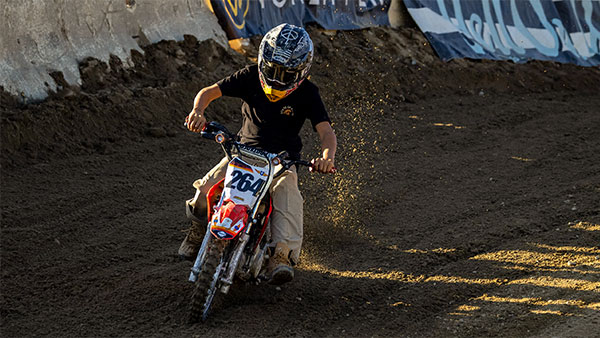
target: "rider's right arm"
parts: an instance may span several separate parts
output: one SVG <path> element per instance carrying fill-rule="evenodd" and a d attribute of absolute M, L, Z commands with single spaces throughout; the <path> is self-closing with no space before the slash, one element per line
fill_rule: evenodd
<path fill-rule="evenodd" d="M 196 132 L 200 132 L 206 123 L 206 119 L 204 115 L 204 111 L 209 104 L 214 100 L 222 96 L 222 92 L 217 84 L 213 84 L 200 90 L 197 94 L 194 100 L 193 108 L 186 118 L 187 127 L 191 131 Z"/>

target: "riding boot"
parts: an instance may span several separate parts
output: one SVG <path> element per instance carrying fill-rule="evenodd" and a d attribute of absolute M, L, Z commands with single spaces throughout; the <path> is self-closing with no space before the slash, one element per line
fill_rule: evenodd
<path fill-rule="evenodd" d="M 270 284 L 279 285 L 283 284 L 290 281 L 294 278 L 294 271 L 291 265 L 289 257 L 291 251 L 287 245 L 282 242 L 278 242 L 267 264 L 266 271 L 266 275 L 268 279 Z"/>
<path fill-rule="evenodd" d="M 186 229 L 187 234 L 185 238 L 181 244 L 178 251 L 179 256 L 183 259 L 193 261 L 196 257 L 203 240 L 206 230 L 206 224 L 202 224 L 192 220 L 190 228 Z"/>
<path fill-rule="evenodd" d="M 199 212 L 189 203 L 193 200 L 188 200 L 186 203 L 186 212 L 187 216 L 191 221 L 191 227 L 184 231 L 184 232 L 188 233 L 179 248 L 178 253 L 181 258 L 192 261 L 196 258 L 206 232 L 207 222 L 206 216 L 198 216 L 199 214 L 204 215 L 207 213 L 201 211 Z"/>

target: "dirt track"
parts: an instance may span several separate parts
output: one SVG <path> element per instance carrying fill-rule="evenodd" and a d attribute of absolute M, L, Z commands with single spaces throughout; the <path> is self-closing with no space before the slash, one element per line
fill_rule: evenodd
<path fill-rule="evenodd" d="M 185 226 L 183 201 L 193 195 L 191 184 L 217 161 L 221 150 L 180 127 L 196 91 L 249 62 L 211 42 L 167 42 L 147 47 L 145 56 L 134 55 L 135 69 L 124 70 L 116 59 L 109 66 L 90 59 L 80 65 L 85 85 L 80 89 L 67 87 L 43 103 L 25 106 L 1 91 L 2 141 L 1 336 L 389 336 L 429 337 L 452 336 L 596 336 L 600 325 L 600 99 L 600 69 L 536 62 L 525 64 L 459 60 L 448 63 L 438 61 L 419 32 L 412 30 L 375 29 L 329 35 L 311 28 L 317 55 L 311 78 L 319 87 L 332 116 L 339 143 L 337 176 L 300 175 L 305 204 L 305 247 L 295 281 L 278 290 L 268 285 L 237 285 L 216 309 L 208 323 L 190 326 L 184 320 L 192 287 L 186 280 L 190 264 L 175 257 Z M 223 99 L 210 106 L 209 117 L 235 128 L 239 125 L 239 100 Z M 305 158 L 317 153 L 316 135 L 305 126 Z"/>

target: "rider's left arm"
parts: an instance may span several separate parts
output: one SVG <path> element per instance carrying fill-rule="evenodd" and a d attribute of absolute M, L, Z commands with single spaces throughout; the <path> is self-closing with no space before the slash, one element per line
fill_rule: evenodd
<path fill-rule="evenodd" d="M 329 173 L 335 166 L 334 164 L 337 145 L 337 139 L 334 131 L 331 125 L 328 121 L 324 121 L 317 124 L 315 128 L 319 136 L 321 143 L 322 153 L 322 157 L 313 159 L 311 162 L 313 165 L 313 170 L 323 173 Z"/>

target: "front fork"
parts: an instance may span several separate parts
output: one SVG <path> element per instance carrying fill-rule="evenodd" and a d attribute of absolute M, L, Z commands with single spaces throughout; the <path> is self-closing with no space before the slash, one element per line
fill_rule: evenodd
<path fill-rule="evenodd" d="M 234 276 L 238 266 L 243 251 L 250 236 L 246 231 L 241 236 L 241 237 L 233 253 L 228 265 L 228 269 L 225 275 L 221 280 L 223 284 L 221 287 L 221 293 L 227 293 L 233 281 Z"/>
<path fill-rule="evenodd" d="M 248 241 L 250 236 L 248 232 L 251 226 L 249 225 L 244 233 L 241 234 L 237 244 L 229 262 L 225 276 L 220 280 L 223 284 L 220 292 L 227 293 L 232 283 L 244 249 Z M 209 225 L 200 248 L 189 277 L 189 282 L 196 282 L 203 265 L 206 252 L 206 247 L 208 246 L 208 242 L 213 235 L 210 231 L 210 225 Z"/>
<path fill-rule="evenodd" d="M 207 229 L 200 248 L 193 266 L 189 277 L 189 281 L 195 283 L 201 270 L 204 261 L 206 250 L 207 245 L 209 240 L 212 235 L 210 231 L 210 224 L 208 224 Z"/>

